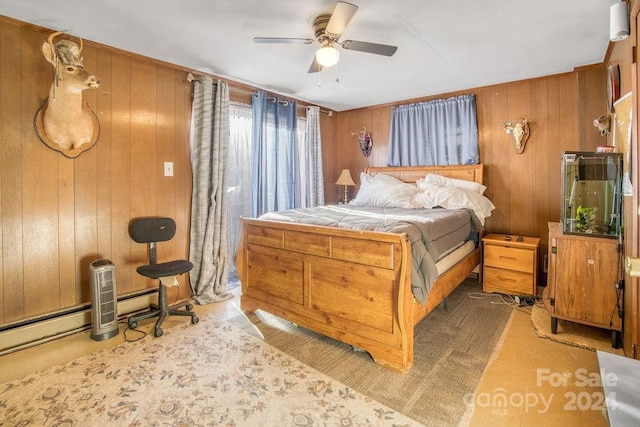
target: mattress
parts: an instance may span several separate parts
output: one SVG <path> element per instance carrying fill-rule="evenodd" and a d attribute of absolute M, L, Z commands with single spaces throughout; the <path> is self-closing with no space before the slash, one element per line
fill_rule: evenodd
<path fill-rule="evenodd" d="M 456 264 L 469 254 L 475 250 L 475 242 L 468 240 L 460 245 L 436 262 L 436 266 L 439 276 L 445 272 Z"/>

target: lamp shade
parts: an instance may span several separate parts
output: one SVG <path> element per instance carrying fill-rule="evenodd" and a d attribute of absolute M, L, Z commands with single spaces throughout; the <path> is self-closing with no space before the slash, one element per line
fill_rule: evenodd
<path fill-rule="evenodd" d="M 339 57 L 339 51 L 330 45 L 326 45 L 316 51 L 316 61 L 324 67 L 330 67 L 338 63 Z"/>
<path fill-rule="evenodd" d="M 355 184 L 351 176 L 350 171 L 349 169 L 343 169 L 337 181 L 336 180 L 336 185 L 352 186 L 356 185 Z"/>

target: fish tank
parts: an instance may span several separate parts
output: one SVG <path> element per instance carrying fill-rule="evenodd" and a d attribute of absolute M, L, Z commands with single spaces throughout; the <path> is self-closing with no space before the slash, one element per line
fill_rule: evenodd
<path fill-rule="evenodd" d="M 622 187 L 623 159 L 621 153 L 565 152 L 562 158 L 563 198 L 564 204 L 562 215 L 563 233 L 597 237 L 607 237 L 616 238 L 620 235 L 622 215 Z"/>

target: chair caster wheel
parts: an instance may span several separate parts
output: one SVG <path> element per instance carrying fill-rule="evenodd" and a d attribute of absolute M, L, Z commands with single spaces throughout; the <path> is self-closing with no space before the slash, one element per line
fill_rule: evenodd
<path fill-rule="evenodd" d="M 128 327 L 131 329 L 136 329 L 138 325 L 139 324 L 135 321 L 133 321 L 129 320 L 128 323 Z"/>
<path fill-rule="evenodd" d="M 193 324 L 197 324 L 199 322 L 199 318 L 196 316 L 194 314 L 191 318 L 191 323 Z"/>
<path fill-rule="evenodd" d="M 159 337 L 163 335 L 163 330 L 160 328 L 154 328 L 154 335 L 155 337 Z"/>
<path fill-rule="evenodd" d="M 185 309 L 188 311 L 192 311 L 193 307 L 193 305 L 189 303 L 189 305 L 188 303 L 185 307 Z"/>

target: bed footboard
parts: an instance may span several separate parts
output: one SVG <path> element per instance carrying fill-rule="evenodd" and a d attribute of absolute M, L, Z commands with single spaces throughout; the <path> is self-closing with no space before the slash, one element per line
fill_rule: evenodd
<path fill-rule="evenodd" d="M 407 235 L 353 230 L 242 218 L 242 238 L 236 258 L 238 272 L 242 285 L 241 308 L 250 312 L 261 309 L 324 335 L 366 350 L 377 363 L 396 371 L 405 372 L 413 365 L 414 301 L 410 288 L 411 266 L 410 245 Z"/>

